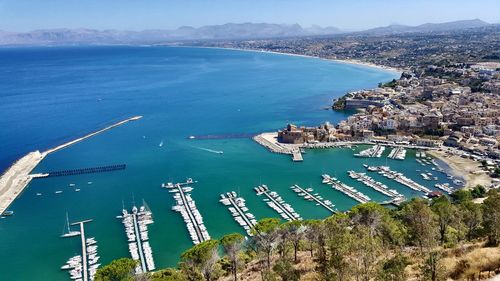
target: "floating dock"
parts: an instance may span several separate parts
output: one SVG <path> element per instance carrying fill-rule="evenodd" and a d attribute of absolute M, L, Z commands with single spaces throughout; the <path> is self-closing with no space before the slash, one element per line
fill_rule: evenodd
<path fill-rule="evenodd" d="M 326 209 L 332 213 L 337 213 L 338 211 L 334 209 L 335 205 L 333 205 L 331 201 L 327 200 L 324 200 L 318 193 L 313 194 L 311 193 L 315 191 L 311 188 L 304 189 L 298 185 L 295 185 L 290 187 L 291 189 L 306 200 L 316 202 L 316 205 L 324 207 Z"/>
<path fill-rule="evenodd" d="M 416 191 L 418 191 L 427 193 L 431 191 L 431 190 L 422 185 L 419 184 L 409 178 L 405 176 L 401 173 L 396 171 L 392 171 L 389 166 L 368 166 L 366 167 L 368 171 L 376 171 L 381 175 L 387 178 L 391 179 Z"/>
<path fill-rule="evenodd" d="M 370 201 L 371 201 L 370 197 L 358 191 L 354 188 L 345 184 L 333 177 L 331 177 L 327 174 L 323 174 L 322 176 L 323 180 L 322 182 L 329 185 L 332 185 L 332 189 L 333 188 L 345 194 L 355 200 L 361 203 L 366 203 Z"/>
<path fill-rule="evenodd" d="M 389 189 L 389 187 L 384 184 L 380 182 L 375 181 L 374 179 L 364 173 L 358 173 L 351 170 L 352 171 L 348 171 L 349 176 L 354 179 L 375 190 L 382 194 L 392 198 L 394 199 L 398 198 L 398 201 L 405 201 L 405 196 L 399 193 L 397 190 L 393 189 Z"/>
<path fill-rule="evenodd" d="M 76 235 L 67 236 L 65 237 L 69 237 L 80 236 L 81 240 L 81 244 L 82 254 L 74 257 L 70 258 L 66 264 L 61 267 L 61 269 L 66 270 L 70 270 L 71 279 L 76 280 L 89 281 L 93 281 L 95 276 L 96 271 L 100 264 L 98 264 L 99 256 L 97 256 L 97 247 L 95 238 L 86 238 L 85 233 L 84 224 L 93 221 L 91 220 L 83 220 L 85 221 L 76 222 L 71 224 L 72 226 L 77 225 L 79 226 L 80 230 Z"/>
<path fill-rule="evenodd" d="M 274 191 L 270 191 L 266 185 L 261 185 L 254 188 L 258 196 L 263 195 L 267 198 L 263 200 L 273 209 L 284 219 L 289 221 L 298 220 L 302 220 L 299 214 L 292 208 L 290 204 L 288 204 L 280 197 L 278 193 Z"/>
<path fill-rule="evenodd" d="M 112 165 L 96 167 L 84 168 L 59 171 L 49 172 L 37 174 L 32 177 L 34 178 L 41 178 L 52 177 L 67 176 L 96 173 L 109 172 L 118 170 L 122 170 L 126 169 L 126 164 L 115 164 L 117 165 Z"/>
<path fill-rule="evenodd" d="M 254 215 L 248 212 L 249 211 L 245 204 L 245 199 L 241 197 L 238 197 L 235 191 L 232 191 L 225 194 L 221 194 L 221 199 L 219 200 L 222 204 L 226 206 L 231 206 L 228 208 L 236 222 L 244 228 L 246 232 L 249 236 L 253 236 L 252 229 L 256 226 L 257 222 Z"/>
<path fill-rule="evenodd" d="M 162 188 L 163 187 L 171 190 L 169 191 L 175 193 L 174 198 L 176 200 L 176 204 L 171 209 L 175 211 L 180 212 L 186 224 L 189 233 L 194 244 L 198 244 L 205 241 L 210 239 L 210 236 L 203 222 L 203 218 L 197 208 L 195 202 L 191 197 L 192 196 L 188 193 L 194 189 L 188 185 L 194 183 L 193 179 L 188 179 L 185 183 L 181 183 L 171 184 L 173 183 L 162 184 Z"/>
<path fill-rule="evenodd" d="M 152 250 L 149 243 L 149 238 L 147 226 L 148 225 L 153 223 L 152 214 L 150 210 L 146 208 L 145 204 L 138 209 L 135 205 L 132 209 L 130 214 L 126 209 L 122 209 L 122 215 L 117 218 L 122 218 L 122 222 L 124 225 L 128 241 L 129 249 L 132 259 L 140 261 L 135 270 L 136 274 L 142 273 L 155 270 L 155 266 L 152 254 Z"/>

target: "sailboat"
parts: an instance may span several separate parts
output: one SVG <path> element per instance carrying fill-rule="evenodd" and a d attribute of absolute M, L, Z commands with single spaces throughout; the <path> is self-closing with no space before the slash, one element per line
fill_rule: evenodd
<path fill-rule="evenodd" d="M 80 233 L 79 231 L 71 231 L 69 221 L 68 213 L 66 211 L 66 222 L 67 232 L 62 234 L 61 237 L 64 238 L 69 237 L 73 237 L 81 234 Z"/>

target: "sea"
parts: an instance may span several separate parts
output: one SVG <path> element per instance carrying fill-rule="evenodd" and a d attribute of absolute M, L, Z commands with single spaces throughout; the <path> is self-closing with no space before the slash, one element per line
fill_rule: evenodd
<path fill-rule="evenodd" d="M 166 182 L 181 182 L 189 178 L 196 180 L 192 194 L 211 237 L 216 239 L 233 232 L 245 233 L 219 201 L 221 193 L 235 191 L 246 199 L 247 206 L 258 219 L 278 216 L 252 189 L 260 183 L 279 193 L 304 219 L 320 219 L 331 215 L 328 211 L 297 196 L 289 187 L 296 184 L 313 189 L 343 212 L 358 203 L 321 182 L 321 174 L 327 173 L 356 188 L 378 202 L 388 200 L 385 196 L 349 178 L 347 170 L 364 171 L 363 164 L 388 165 L 422 184 L 434 186 L 421 178 L 417 170 L 425 168 L 440 178 L 438 182 L 446 182 L 446 175 L 432 171 L 415 161 L 415 151 L 409 150 L 405 161 L 387 159 L 388 148 L 381 158 L 361 159 L 352 155 L 367 147 L 307 150 L 303 162 L 294 163 L 290 156 L 271 153 L 250 138 L 252 134 L 275 131 L 290 123 L 312 126 L 325 122 L 336 123 L 353 113 L 327 110 L 333 100 L 349 91 L 372 88 L 398 77 L 400 73 L 376 68 L 312 58 L 257 52 L 202 48 L 152 46 L 55 47 L 1 48 L 0 54 L 0 170 L 5 170 L 18 158 L 31 151 L 48 149 L 132 116 L 143 115 L 142 119 L 121 126 L 49 155 L 35 168 L 34 172 L 47 172 L 126 163 L 126 169 L 113 172 L 38 179 L 32 181 L 10 208 L 15 215 L 0 220 L 0 280 L 70 280 L 68 273 L 59 269 L 69 257 L 80 254 L 80 240 L 76 238 L 61 238 L 68 212 L 70 221 L 93 219 L 85 228 L 87 237 L 96 237 L 101 264 L 106 264 L 115 259 L 129 256 L 127 241 L 121 221 L 116 218 L 124 207 L 146 203 L 153 213 L 154 223 L 148 227 L 156 268 L 176 267 L 181 253 L 193 245 L 180 213 L 173 211 L 174 197 L 160 185 Z M 423 195 L 373 173 L 374 178 L 410 197 Z"/>

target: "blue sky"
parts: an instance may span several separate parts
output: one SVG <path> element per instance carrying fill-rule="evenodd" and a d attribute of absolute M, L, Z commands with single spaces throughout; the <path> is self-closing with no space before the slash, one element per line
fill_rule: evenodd
<path fill-rule="evenodd" d="M 494 0 L 0 0 L 0 30 L 21 31 L 49 28 L 82 28 L 138 30 L 155 28 L 162 29 L 175 28 L 184 25 L 198 26 L 234 22 L 298 23 L 306 27 L 315 24 L 323 26 L 334 26 L 344 29 L 354 30 L 387 25 L 395 23 L 415 25 L 427 22 L 443 22 L 455 20 L 477 18 L 494 23 L 500 23 L 500 0 Z"/>

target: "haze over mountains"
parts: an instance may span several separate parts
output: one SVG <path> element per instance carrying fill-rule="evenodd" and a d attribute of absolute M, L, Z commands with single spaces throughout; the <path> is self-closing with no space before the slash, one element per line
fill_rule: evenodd
<path fill-rule="evenodd" d="M 304 28 L 297 24 L 288 25 L 284 24 L 254 23 L 228 23 L 221 25 L 212 25 L 196 28 L 188 26 L 180 27 L 174 30 L 155 30 L 133 31 L 107 30 L 81 29 L 55 29 L 37 30 L 29 32 L 14 32 L 0 31 L 0 45 L 56 45 L 79 44 L 149 44 L 167 42 L 198 40 L 239 39 L 254 39 L 277 38 L 309 36 L 321 36 L 348 33 L 335 27 L 325 27 L 315 26 Z M 439 32 L 488 26 L 490 24 L 478 19 L 440 23 L 429 23 L 416 26 L 398 25 L 393 25 L 356 32 L 357 34 L 378 35 L 417 32 Z"/>

